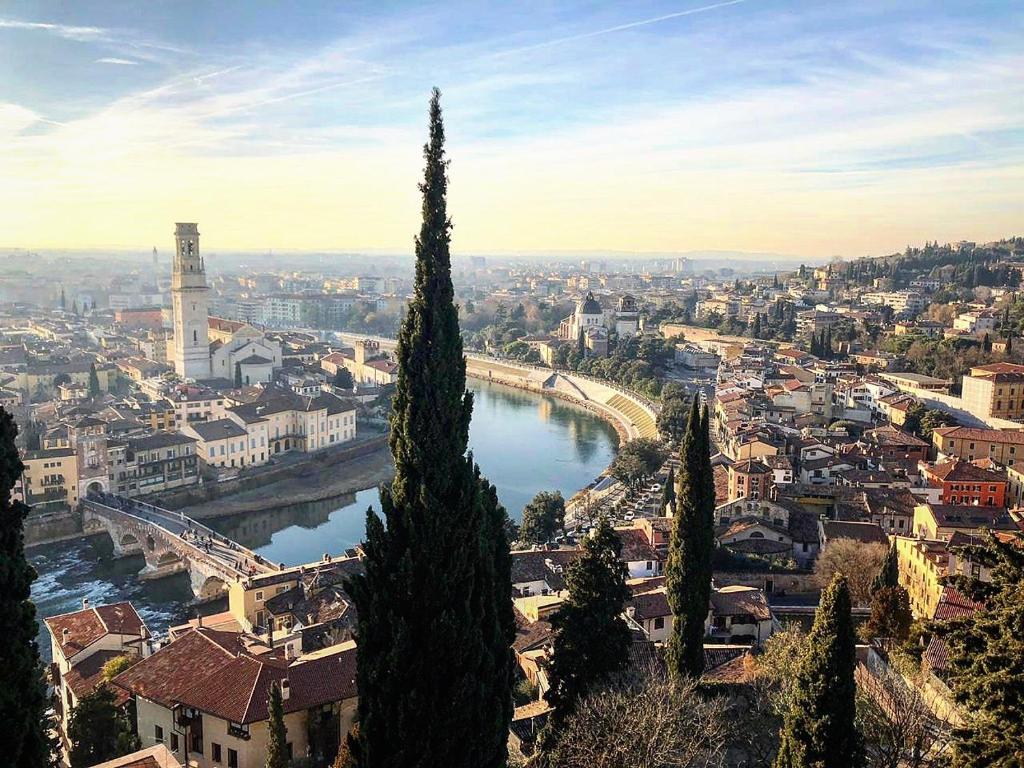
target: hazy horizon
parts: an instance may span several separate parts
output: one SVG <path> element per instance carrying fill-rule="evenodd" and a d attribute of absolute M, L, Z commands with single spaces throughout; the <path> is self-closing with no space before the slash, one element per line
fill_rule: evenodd
<path fill-rule="evenodd" d="M 992 240 L 1020 232 L 1024 161 L 1024 8 L 1006 2 L 787 2 L 783 0 L 655 1 L 624 4 L 349 3 L 342 7 L 316 0 L 253 9 L 242 1 L 129 5 L 111 0 L 83 4 L 13 0 L 0 11 L 0 42 L 9 53 L 0 63 L 0 230 L 16 249 L 170 248 L 174 221 L 198 221 L 206 252 L 300 252 L 409 253 L 417 224 L 429 88 L 441 87 L 451 165 L 450 205 L 455 251 L 464 254 L 610 254 L 761 253 L 811 261 L 892 253 L 925 241 Z"/>

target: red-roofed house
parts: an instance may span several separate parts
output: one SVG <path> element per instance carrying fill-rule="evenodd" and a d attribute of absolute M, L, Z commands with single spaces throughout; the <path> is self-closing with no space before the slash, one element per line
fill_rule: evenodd
<path fill-rule="evenodd" d="M 51 672 L 54 688 L 54 705 L 62 752 L 66 756 L 70 745 L 67 738 L 67 725 L 71 712 L 83 696 L 91 693 L 102 680 L 103 666 L 113 658 L 126 655 L 136 659 L 142 657 L 148 632 L 143 621 L 130 603 L 124 602 L 92 608 L 86 600 L 83 610 L 46 618 L 44 622 L 51 636 L 52 659 Z"/>
<path fill-rule="evenodd" d="M 310 755 L 329 764 L 352 723 L 357 705 L 355 642 L 350 641 L 296 658 L 244 634 L 198 628 L 188 632 L 115 678 L 111 684 L 135 699 L 138 733 L 143 742 L 163 743 L 184 764 L 198 768 L 263 768 L 268 737 L 268 701 L 272 685 L 276 684 L 282 693 L 289 752 L 294 759 Z M 311 733 L 322 735 L 314 744 L 308 740 Z"/>

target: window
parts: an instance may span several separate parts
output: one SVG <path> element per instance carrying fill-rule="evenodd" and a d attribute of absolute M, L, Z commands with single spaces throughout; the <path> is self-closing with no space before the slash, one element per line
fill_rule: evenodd
<path fill-rule="evenodd" d="M 163 728 L 159 725 L 154 725 L 154 738 L 157 743 L 164 743 L 164 733 Z"/>
<path fill-rule="evenodd" d="M 216 743 L 211 743 L 211 752 L 212 760 L 216 763 L 220 763 L 222 759 L 222 750 L 221 745 Z"/>
<path fill-rule="evenodd" d="M 177 733 L 170 733 L 170 750 L 173 752 L 178 752 L 180 747 L 179 742 L 179 737 Z"/>
<path fill-rule="evenodd" d="M 262 590 L 255 592 L 255 600 L 258 601 L 262 601 L 264 598 L 264 594 Z"/>
<path fill-rule="evenodd" d="M 238 768 L 238 754 L 235 749 L 229 748 L 228 751 L 228 768 Z"/>
<path fill-rule="evenodd" d="M 658 630 L 663 629 L 665 622 L 663 617 L 656 617 L 653 621 L 653 629 Z"/>

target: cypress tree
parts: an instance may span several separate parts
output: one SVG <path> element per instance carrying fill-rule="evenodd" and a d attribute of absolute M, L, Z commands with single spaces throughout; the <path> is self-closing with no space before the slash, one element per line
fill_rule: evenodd
<path fill-rule="evenodd" d="M 61 310 L 66 310 L 66 296 L 64 287 L 62 285 L 60 295 L 60 306 Z"/>
<path fill-rule="evenodd" d="M 666 576 L 667 598 L 674 618 L 666 653 L 669 675 L 677 681 L 689 676 L 698 677 L 704 670 L 703 643 L 710 596 L 713 537 L 713 480 L 711 480 L 709 501 L 707 479 L 711 479 L 707 434 L 707 409 L 702 417 L 696 397 L 692 405 L 688 426 L 680 451 L 680 469 L 676 494 L 677 502 L 670 539 Z"/>
<path fill-rule="evenodd" d="M 585 335 L 583 328 L 581 328 L 578 335 L 577 342 L 577 353 L 581 359 L 585 356 L 586 352 L 586 348 Z"/>
<path fill-rule="evenodd" d="M 396 352 L 398 368 L 389 441 L 396 471 L 390 487 L 381 487 L 382 518 L 368 510 L 363 574 L 352 579 L 348 587 L 358 613 L 358 736 L 350 743 L 353 759 L 361 768 L 398 768 L 442 765 L 448 768 L 496 768 L 506 763 L 510 702 L 512 620 L 508 546 L 503 530 L 504 511 L 466 453 L 473 398 L 465 389 L 465 363 L 452 287 L 449 246 L 451 224 L 446 210 L 447 165 L 438 89 L 434 90 L 430 105 L 430 139 L 424 150 L 426 179 L 421 183 L 423 223 L 416 244 L 415 290 L 399 334 Z"/>
<path fill-rule="evenodd" d="M 11 499 L 11 491 L 24 468 L 15 445 L 17 427 L 11 415 L 0 406 L 0 616 L 3 620 L 3 630 L 0 634 L 0 752 L 4 757 L 3 762 L 16 768 L 44 768 L 52 763 L 53 747 L 49 734 L 51 723 L 46 713 L 49 705 L 43 678 L 43 668 L 36 639 L 36 610 L 30 599 L 30 588 L 37 575 L 25 557 L 23 528 L 29 509 L 24 503 Z"/>
<path fill-rule="evenodd" d="M 823 592 L 794 681 L 790 708 L 785 715 L 775 768 L 852 768 L 860 765 L 860 742 L 855 723 L 855 643 L 849 591 L 844 576 L 837 574 Z"/>
<path fill-rule="evenodd" d="M 287 733 L 284 718 L 282 694 L 278 685 L 275 681 L 271 686 L 268 702 L 269 717 L 268 722 L 268 738 L 265 768 L 287 768 L 289 761 L 287 753 Z"/>
<path fill-rule="evenodd" d="M 667 513 L 670 505 L 674 503 L 676 497 L 675 492 L 675 485 L 674 470 L 670 466 L 663 490 L 662 507 L 663 514 Z"/>
<path fill-rule="evenodd" d="M 898 558 L 895 541 L 887 551 L 881 564 L 880 569 L 873 581 L 871 587 L 872 594 L 883 588 L 894 588 L 899 586 L 898 578 L 899 574 Z"/>
<path fill-rule="evenodd" d="M 554 733 L 578 701 L 624 668 L 627 662 L 631 637 L 622 615 L 630 594 L 625 582 L 627 569 L 620 559 L 621 541 L 605 517 L 601 515 L 594 533 L 584 540 L 582 556 L 567 569 L 565 578 L 569 596 L 552 618 L 554 651 L 548 674 L 550 687 L 545 697 L 553 709 L 550 722 Z"/>
<path fill-rule="evenodd" d="M 241 366 L 240 361 L 236 361 L 234 371 L 234 384 L 235 388 L 240 388 L 243 386 L 243 382 Z"/>
<path fill-rule="evenodd" d="M 100 396 L 102 392 L 95 363 L 90 363 L 88 385 L 90 397 L 96 398 Z"/>

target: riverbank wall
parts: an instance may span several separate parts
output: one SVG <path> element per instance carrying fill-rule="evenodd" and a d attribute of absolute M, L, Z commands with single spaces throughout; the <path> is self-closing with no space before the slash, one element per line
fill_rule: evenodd
<path fill-rule="evenodd" d="M 658 437 L 657 424 L 657 407 L 651 401 L 612 383 L 580 374 L 560 371 L 472 353 L 466 353 L 467 376 L 555 397 L 575 403 L 593 412 L 612 424 L 619 434 L 621 443 L 640 437 L 654 438 Z M 342 333 L 341 337 L 347 343 L 355 343 L 362 339 L 371 338 L 379 344 L 382 350 L 393 351 L 397 341 L 384 337 L 368 337 L 364 335 Z"/>
<path fill-rule="evenodd" d="M 315 480 L 326 468 L 385 451 L 387 446 L 387 439 L 385 433 L 361 440 L 354 445 L 312 454 L 302 460 L 276 466 L 262 467 L 250 474 L 215 483 L 208 483 L 149 496 L 145 501 L 166 509 L 176 510 L 202 505 L 269 485 L 291 480 Z"/>

